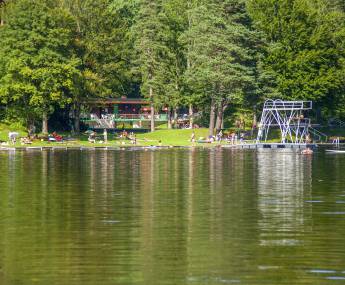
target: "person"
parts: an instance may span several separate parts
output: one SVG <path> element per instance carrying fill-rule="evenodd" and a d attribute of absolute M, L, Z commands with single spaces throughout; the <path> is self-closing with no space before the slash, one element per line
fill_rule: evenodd
<path fill-rule="evenodd" d="M 59 135 L 54 131 L 52 134 L 53 139 L 52 140 L 48 139 L 51 141 L 54 141 L 59 142 L 63 141 L 63 137 Z"/>
<path fill-rule="evenodd" d="M 195 141 L 195 132 L 193 131 L 191 135 L 191 138 L 190 140 L 193 144 Z"/>
<path fill-rule="evenodd" d="M 90 143 L 95 143 L 96 141 L 96 134 L 93 130 L 89 135 L 88 140 Z"/>
<path fill-rule="evenodd" d="M 8 137 L 9 137 L 9 141 L 13 144 L 17 143 L 16 142 L 16 140 L 19 135 L 19 133 L 15 132 L 9 132 Z"/>
<path fill-rule="evenodd" d="M 244 141 L 244 133 L 241 133 L 240 136 L 240 143 L 242 144 Z"/>
<path fill-rule="evenodd" d="M 131 143 L 135 145 L 137 144 L 137 142 L 136 135 L 133 133 L 132 132 L 131 139 Z"/>
<path fill-rule="evenodd" d="M 107 129 L 104 129 L 103 135 L 104 139 L 104 142 L 107 143 L 108 139 Z"/>
<path fill-rule="evenodd" d="M 33 137 L 34 137 L 36 130 L 36 128 L 34 124 L 31 124 L 29 128 L 28 133 L 29 139 Z"/>
<path fill-rule="evenodd" d="M 20 139 L 22 145 L 28 144 L 32 144 L 32 140 L 31 142 L 30 137 L 24 137 Z"/>
<path fill-rule="evenodd" d="M 220 130 L 217 136 L 217 141 L 220 143 L 222 139 L 223 135 L 223 134 L 222 130 Z"/>
<path fill-rule="evenodd" d="M 236 135 L 233 131 L 231 134 L 231 144 L 234 145 L 235 143 L 235 137 Z"/>
<path fill-rule="evenodd" d="M 313 154 L 313 150 L 308 147 L 300 152 L 302 153 L 300 154 L 308 155 L 312 155 Z"/>

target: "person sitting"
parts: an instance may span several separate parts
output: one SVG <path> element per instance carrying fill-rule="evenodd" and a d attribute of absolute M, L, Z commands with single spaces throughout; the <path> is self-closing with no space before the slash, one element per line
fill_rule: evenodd
<path fill-rule="evenodd" d="M 63 137 L 59 135 L 54 131 L 52 134 L 52 137 L 56 140 L 49 140 L 51 141 L 62 142 L 63 141 Z"/>
<path fill-rule="evenodd" d="M 88 142 L 92 143 L 96 143 L 96 133 L 95 132 L 91 132 L 89 135 L 88 140 Z"/>
<path fill-rule="evenodd" d="M 28 144 L 32 144 L 32 142 L 28 137 L 24 137 L 20 139 L 22 145 Z"/>
<path fill-rule="evenodd" d="M 301 154 L 308 155 L 312 155 L 313 154 L 313 150 L 311 148 L 307 147 L 307 148 L 301 151 Z"/>

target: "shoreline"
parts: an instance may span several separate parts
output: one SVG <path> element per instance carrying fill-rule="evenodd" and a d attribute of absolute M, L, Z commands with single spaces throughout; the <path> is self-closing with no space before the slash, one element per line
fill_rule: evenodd
<path fill-rule="evenodd" d="M 234 149 L 238 150 L 249 149 L 257 149 L 263 147 L 256 147 L 256 144 L 239 144 L 233 145 L 229 144 L 209 143 L 205 144 L 186 145 L 114 145 L 116 146 L 106 145 L 102 146 L 102 145 L 93 146 L 81 145 L 65 145 L 57 146 L 59 145 L 49 146 L 45 145 L 27 146 L 0 146 L 0 151 L 31 151 L 60 150 L 73 150 L 77 151 L 98 150 L 134 150 L 157 149 L 211 149 L 215 148 Z M 317 147 L 335 147 L 335 145 L 330 143 L 315 143 L 314 146 Z M 303 147 L 308 147 L 304 143 L 299 146 L 295 147 L 291 147 L 281 148 L 282 149 L 299 149 L 301 145 Z M 266 143 L 272 145 L 279 145 L 279 143 Z M 268 149 L 276 150 L 280 148 L 273 147 Z M 345 143 L 339 145 L 341 146 L 345 146 Z"/>

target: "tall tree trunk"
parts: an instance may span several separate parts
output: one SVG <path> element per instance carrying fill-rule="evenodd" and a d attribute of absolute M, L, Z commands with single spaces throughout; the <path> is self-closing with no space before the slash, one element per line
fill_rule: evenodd
<path fill-rule="evenodd" d="M 76 134 L 79 134 L 80 132 L 80 104 L 76 104 L 74 112 L 74 130 Z"/>
<path fill-rule="evenodd" d="M 218 106 L 216 112 L 216 121 L 215 126 L 216 132 L 217 134 L 220 130 L 221 126 L 222 110 L 222 107 L 220 106 Z"/>
<path fill-rule="evenodd" d="M 224 113 L 227 107 L 227 104 L 225 102 L 221 102 L 223 103 L 218 107 L 217 112 L 216 129 L 217 134 L 222 128 L 223 124 Z"/>
<path fill-rule="evenodd" d="M 42 115 L 42 133 L 45 135 L 49 134 L 48 133 L 48 115 L 46 111 L 44 111 Z"/>
<path fill-rule="evenodd" d="M 150 105 L 151 111 L 151 132 L 154 132 L 155 130 L 155 122 L 154 118 L 155 112 L 153 102 L 153 89 L 151 86 L 149 89 L 149 95 L 151 102 L 151 107 Z"/>
<path fill-rule="evenodd" d="M 167 112 L 168 118 L 168 129 L 172 129 L 172 111 L 170 106 L 168 109 L 168 114 Z"/>
<path fill-rule="evenodd" d="M 173 117 L 174 123 L 174 127 L 175 129 L 177 125 L 178 115 L 177 108 L 176 106 L 173 110 Z"/>
<path fill-rule="evenodd" d="M 214 101 L 214 99 L 212 99 L 211 102 L 210 114 L 209 127 L 209 135 L 212 136 L 214 135 L 215 120 L 216 114 L 216 105 Z"/>
<path fill-rule="evenodd" d="M 154 119 L 155 114 L 155 110 L 153 105 L 151 102 L 151 132 L 154 132 L 155 130 L 155 117 Z"/>
<path fill-rule="evenodd" d="M 194 121 L 193 114 L 194 116 L 193 110 L 193 106 L 191 103 L 189 106 L 189 114 L 190 122 L 190 126 L 193 130 L 194 126 Z"/>
<path fill-rule="evenodd" d="M 1 4 L 0 5 L 0 26 L 3 26 L 4 24 L 4 17 L 5 11 L 4 13 L 5 6 L 4 8 L 5 4 L 6 3 L 1 3 L 3 1 L 0 1 Z"/>

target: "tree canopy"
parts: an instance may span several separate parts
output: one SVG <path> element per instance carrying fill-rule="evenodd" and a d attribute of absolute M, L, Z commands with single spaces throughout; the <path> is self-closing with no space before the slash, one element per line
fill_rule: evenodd
<path fill-rule="evenodd" d="M 208 117 L 210 132 L 221 127 L 228 110 L 233 114 L 236 110 L 251 109 L 267 98 L 306 99 L 315 101 L 328 116 L 344 117 L 345 85 L 345 9 L 344 1 L 336 0 L 145 0 L 8 0 L 0 2 L 0 90 L 1 118 L 9 120 L 20 120 L 28 126 L 42 120 L 42 131 L 48 132 L 47 122 L 51 114 L 65 110 L 72 115 L 74 122 L 73 129 L 78 132 L 81 104 L 88 98 L 102 97 L 141 96 L 150 99 L 152 112 L 167 108 L 171 120 L 178 109 L 189 109 L 190 114 L 197 110 Z"/>

